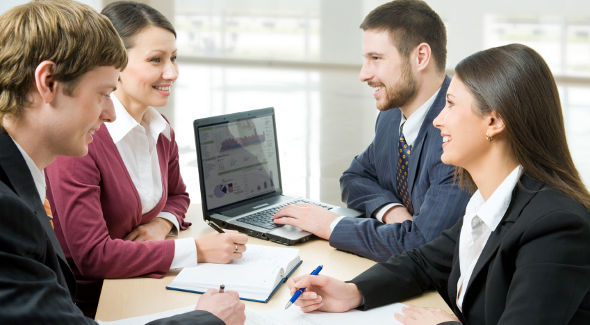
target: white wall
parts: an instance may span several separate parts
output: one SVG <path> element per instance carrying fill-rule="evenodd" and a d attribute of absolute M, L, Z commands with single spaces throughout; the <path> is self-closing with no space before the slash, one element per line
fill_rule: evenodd
<path fill-rule="evenodd" d="M 487 14 L 541 17 L 554 17 L 564 19 L 583 19 L 590 22 L 590 1 L 584 0 L 562 0 L 558 1 L 538 0 L 522 0 L 518 1 L 510 0 L 476 1 L 458 0 L 426 0 L 429 4 L 445 21 L 447 25 L 448 51 L 447 67 L 451 68 L 463 58 L 474 52 L 483 49 L 483 22 Z"/>
<path fill-rule="evenodd" d="M 310 2 L 306 0 L 294 1 L 248 0 L 176 0 L 176 13 L 183 12 L 183 6 L 189 11 L 199 8 L 214 19 L 220 17 L 231 20 L 232 15 L 240 15 L 241 21 L 251 19 L 253 26 L 258 18 L 255 12 L 263 12 L 261 18 L 280 24 L 281 17 L 287 17 L 289 11 L 296 12 L 300 5 L 302 12 L 312 12 L 312 20 L 317 18 L 319 22 L 318 34 L 309 35 L 310 31 L 303 28 L 297 32 L 308 38 L 319 38 L 319 54 L 314 53 L 303 58 L 294 55 L 290 57 L 279 51 L 274 52 L 267 45 L 273 42 L 271 37 L 253 38 L 245 31 L 225 31 L 225 25 L 209 32 L 198 31 L 194 34 L 202 38 L 204 33 L 209 33 L 210 40 L 216 43 L 212 51 L 197 53 L 197 57 L 206 57 L 272 61 L 289 61 L 357 65 L 361 63 L 361 43 L 362 33 L 358 27 L 363 19 L 372 9 L 388 1 L 380 0 L 321 0 L 317 2 Z M 536 20 L 567 21 L 578 20 L 590 25 L 590 1 L 584 0 L 543 1 L 535 0 L 523 0 L 519 1 L 507 0 L 485 1 L 461 0 L 427 0 L 431 7 L 440 15 L 447 26 L 448 46 L 448 68 L 452 68 L 463 58 L 485 47 L 484 23 L 491 14 Z M 245 51 L 232 53 L 224 52 L 224 44 L 218 40 L 228 38 L 230 32 L 232 37 L 242 40 L 242 44 L 255 44 L 260 47 L 260 55 L 253 54 L 254 49 L 249 48 Z M 166 12 L 175 12 L 170 7 L 172 2 L 160 0 L 145 0 L 162 11 L 164 7 L 170 8 Z M 277 30 L 276 48 L 284 44 L 284 36 Z M 311 17 L 301 14 L 302 21 Z M 276 32 L 269 28 L 268 33 Z M 304 46 L 297 43 L 297 48 Z M 176 26 L 180 29 L 187 26 Z M 246 15 L 241 13 L 248 11 Z"/>
<path fill-rule="evenodd" d="M 262 49 L 260 55 L 248 57 L 237 56 L 237 59 L 244 58 L 251 60 L 280 61 L 298 61 L 318 63 L 357 65 L 361 63 L 361 43 L 362 33 L 358 27 L 365 15 L 377 6 L 388 1 L 380 0 L 318 0 L 318 2 L 288 0 L 188 0 L 139 0 L 153 6 L 174 21 L 174 13 L 184 12 L 182 6 L 213 8 L 210 15 L 224 14 L 224 8 L 238 8 L 242 10 L 250 7 L 270 9 L 279 16 L 299 5 L 306 8 L 310 7 L 317 11 L 319 19 L 319 55 L 308 58 L 298 58 L 292 59 L 282 54 L 274 55 L 266 49 Z M 522 0 L 518 1 L 510 0 L 479 1 L 467 0 L 426 0 L 429 4 L 443 19 L 447 25 L 448 45 L 447 68 L 452 68 L 463 58 L 474 52 L 484 48 L 484 21 L 489 14 L 525 17 L 535 19 L 582 20 L 590 25 L 590 1 L 586 0 Z M 17 4 L 28 2 L 21 0 L 0 2 L 0 13 Z M 113 0 L 83 0 L 99 11 L 103 4 Z M 212 53 L 213 57 L 224 58 L 224 53 Z"/>
<path fill-rule="evenodd" d="M 0 13 L 2 13 L 15 6 L 23 4 L 28 2 L 30 1 L 24 0 L 14 0 L 12 1 L 0 1 Z"/>

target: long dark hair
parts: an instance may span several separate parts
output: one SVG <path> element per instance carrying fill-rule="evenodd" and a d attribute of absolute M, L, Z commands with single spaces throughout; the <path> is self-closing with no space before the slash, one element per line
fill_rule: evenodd
<path fill-rule="evenodd" d="M 488 49 L 474 54 L 461 61 L 455 68 L 456 77 L 464 83 L 476 100 L 474 109 L 483 114 L 494 111 L 504 120 L 506 137 L 513 155 L 523 167 L 526 174 L 560 191 L 577 200 L 590 210 L 590 194 L 584 185 L 574 164 L 567 144 L 564 123 L 558 90 L 551 71 L 541 56 L 531 48 L 520 44 L 511 44 L 504 46 Z M 456 168 L 460 184 L 473 186 L 473 180 L 463 168 Z"/>
<path fill-rule="evenodd" d="M 119 34 L 126 48 L 128 49 L 134 46 L 133 41 L 133 36 L 148 26 L 154 26 L 162 28 L 171 32 L 176 38 L 176 32 L 173 26 L 165 16 L 155 9 L 145 4 L 132 1 L 117 1 L 109 4 L 100 12 L 109 19 Z"/>

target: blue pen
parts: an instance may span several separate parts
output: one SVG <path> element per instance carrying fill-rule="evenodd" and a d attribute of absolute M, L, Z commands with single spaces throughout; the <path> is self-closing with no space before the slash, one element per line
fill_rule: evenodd
<path fill-rule="evenodd" d="M 285 307 L 285 309 L 289 308 L 299 297 L 305 290 L 307 288 L 299 288 L 287 303 Z M 322 270 L 323 266 L 321 265 L 319 265 L 315 270 L 311 272 L 311 275 L 318 275 L 321 270 Z"/>

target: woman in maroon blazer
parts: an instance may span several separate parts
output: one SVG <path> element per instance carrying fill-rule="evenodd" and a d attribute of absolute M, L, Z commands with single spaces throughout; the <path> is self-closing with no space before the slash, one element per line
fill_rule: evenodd
<path fill-rule="evenodd" d="M 122 278 L 140 276 L 161 277 L 171 269 L 192 266 L 200 262 L 227 263 L 239 257 L 246 248 L 247 236 L 234 232 L 214 233 L 195 240 L 191 238 L 171 240 L 164 240 L 191 225 L 183 219 L 189 205 L 189 198 L 180 173 L 178 151 L 174 132 L 166 119 L 153 108 L 166 105 L 172 86 L 178 75 L 176 60 L 176 33 L 169 21 L 155 9 L 143 4 L 132 2 L 114 2 L 105 7 L 102 13 L 110 19 L 119 33 L 128 52 L 129 60 L 127 67 L 120 73 L 117 88 L 112 94 L 99 94 L 101 101 L 113 101 L 117 118 L 114 122 L 103 125 L 93 136 L 88 155 L 82 158 L 60 157 L 46 171 L 48 195 L 52 208 L 56 235 L 77 278 L 78 288 L 76 302 L 89 317 L 94 315 L 104 278 Z"/>

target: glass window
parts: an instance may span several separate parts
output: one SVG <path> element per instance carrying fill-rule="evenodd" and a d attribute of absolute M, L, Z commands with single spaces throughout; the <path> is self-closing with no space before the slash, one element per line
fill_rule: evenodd
<path fill-rule="evenodd" d="M 176 0 L 175 7 L 175 23 L 178 33 L 178 43 L 180 52 L 185 56 L 213 57 L 263 60 L 268 59 L 288 61 L 313 61 L 319 59 L 319 2 L 314 0 L 283 1 L 265 0 L 251 0 L 247 1 L 233 0 L 220 1 L 204 0 Z"/>

